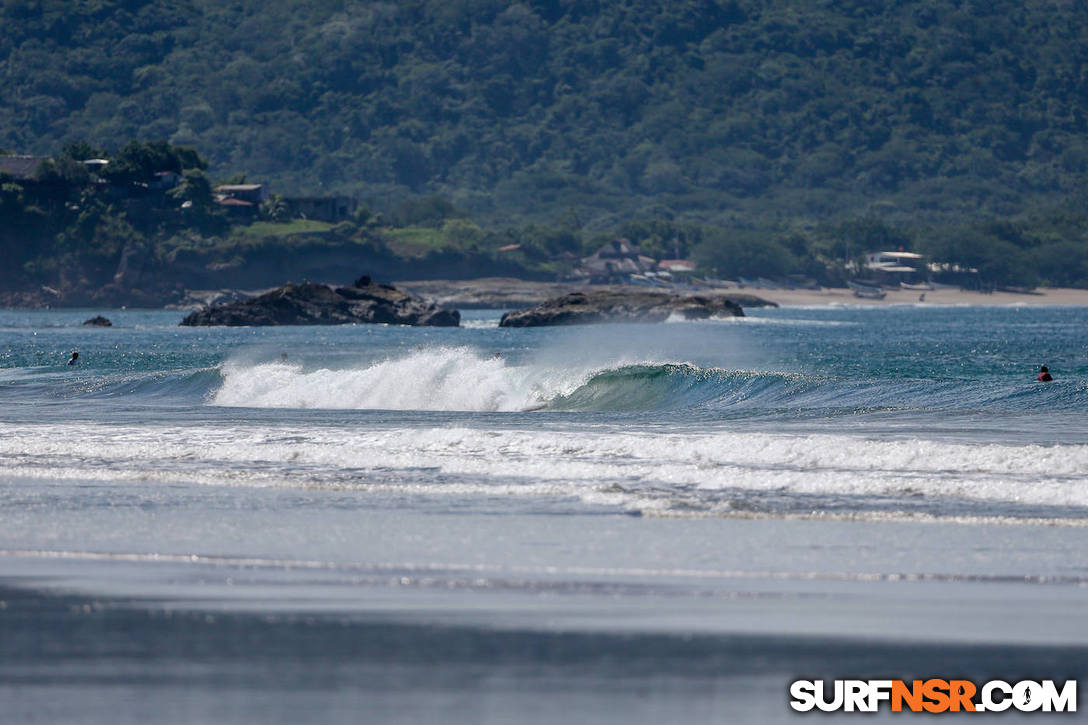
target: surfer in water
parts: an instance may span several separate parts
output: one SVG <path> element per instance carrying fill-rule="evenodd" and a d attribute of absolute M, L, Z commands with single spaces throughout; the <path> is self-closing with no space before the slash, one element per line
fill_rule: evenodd
<path fill-rule="evenodd" d="M 78 364 L 79 353 L 77 351 L 73 351 L 71 356 L 69 360 L 67 361 L 66 365 L 70 366 L 74 366 Z"/>
<path fill-rule="evenodd" d="M 1040 382 L 1049 382 L 1053 380 L 1053 378 L 1050 373 L 1047 366 L 1043 364 L 1036 379 Z"/>

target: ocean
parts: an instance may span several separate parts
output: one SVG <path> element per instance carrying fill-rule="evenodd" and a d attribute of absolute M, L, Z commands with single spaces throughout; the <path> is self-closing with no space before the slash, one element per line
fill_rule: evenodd
<path fill-rule="evenodd" d="M 1088 672 L 1088 308 L 937 306 L 749 309 L 745 318 L 643 325 L 501 329 L 498 311 L 468 311 L 460 328 L 389 327 L 180 328 L 181 311 L 106 310 L 111 329 L 80 325 L 100 310 L 0 311 L 0 701 L 11 722 L 437 722 L 448 723 L 793 722 L 788 685 L 796 679 L 1084 679 Z M 1041 364 L 1050 366 L 1055 382 L 1034 382 Z"/>

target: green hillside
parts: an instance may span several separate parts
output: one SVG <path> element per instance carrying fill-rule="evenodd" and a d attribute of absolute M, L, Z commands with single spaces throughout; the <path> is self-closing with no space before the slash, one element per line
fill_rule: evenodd
<path fill-rule="evenodd" d="M 727 227 L 877 214 L 895 224 L 917 219 L 918 212 L 942 222 L 1014 215 L 1079 195 L 1088 179 L 1088 10 L 1083 3 L 990 1 L 642 0 L 401 0 L 397 2 L 149 0 L 3 0 L 0 17 L 0 147 L 19 153 L 49 153 L 75 138 L 114 148 L 135 137 L 200 148 L 212 176 L 243 172 L 283 193 L 350 192 L 382 211 L 413 195 L 440 194 L 489 223 L 574 219 L 584 228 L 603 232 L 634 216 L 704 222 Z"/>
<path fill-rule="evenodd" d="M 851 273 L 849 263 L 863 251 L 903 247 L 952 268 L 974 270 L 964 282 L 980 287 L 1045 284 L 1088 286 L 1088 7 L 1081 2 L 789 0 L 402 0 L 398 2 L 149 0 L 0 0 L 0 150 L 53 156 L 57 161 L 36 184 L 0 178 L 0 288 L 32 291 L 41 285 L 79 292 L 113 284 L 121 298 L 137 285 L 176 286 L 280 283 L 285 273 L 324 275 L 345 265 L 368 264 L 378 275 L 464 276 L 489 272 L 555 278 L 614 235 L 626 236 L 652 257 L 689 256 L 703 273 L 724 276 L 803 276 L 838 285 Z M 211 203 L 212 184 L 244 176 L 283 195 L 346 193 L 365 204 L 352 222 L 306 232 L 263 209 L 264 223 L 242 230 Z M 114 160 L 104 173 L 115 192 L 151 180 L 152 171 L 185 171 L 184 183 L 146 214 L 91 179 L 77 162 L 91 152 Z"/>

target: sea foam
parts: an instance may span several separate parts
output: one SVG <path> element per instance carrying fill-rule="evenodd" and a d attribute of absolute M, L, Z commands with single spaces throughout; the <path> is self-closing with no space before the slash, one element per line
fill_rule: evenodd
<path fill-rule="evenodd" d="M 489 427 L 360 429 L 284 426 L 247 428 L 243 431 L 222 428 L 83 426 L 8 426 L 0 435 L 0 475 L 32 478 L 126 480 L 141 483 L 181 481 L 231 486 L 267 486 L 384 491 L 431 496 L 551 497 L 660 515 L 835 514 L 894 516 L 901 514 L 1084 519 L 1088 506 L 1088 487 L 1083 486 L 1083 471 L 1088 469 L 1088 445 L 976 445 L 927 440 L 873 440 L 847 435 L 795 435 L 737 432 L 696 434 L 611 431 L 511 430 Z"/>

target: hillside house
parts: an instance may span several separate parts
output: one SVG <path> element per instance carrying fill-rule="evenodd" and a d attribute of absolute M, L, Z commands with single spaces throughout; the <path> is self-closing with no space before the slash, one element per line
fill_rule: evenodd
<path fill-rule="evenodd" d="M 251 222 L 257 218 L 262 203 L 270 198 L 270 193 L 266 184 L 236 184 L 234 185 L 222 185 L 215 187 L 215 194 L 216 202 L 228 216 L 238 220 Z"/>
<path fill-rule="evenodd" d="M 37 177 L 39 169 L 43 162 L 50 161 L 49 157 L 26 155 L 0 155 L 0 175 L 6 176 L 19 183 L 37 183 Z"/>
<path fill-rule="evenodd" d="M 270 198 L 270 192 L 268 186 L 263 184 L 237 184 L 233 185 L 222 185 L 215 187 L 215 191 L 220 200 L 231 199 L 249 203 L 258 206 Z"/>
<path fill-rule="evenodd" d="M 618 238 L 604 245 L 594 254 L 584 258 L 575 272 L 576 277 L 587 278 L 591 284 L 620 282 L 631 275 L 641 275 L 654 269 L 656 263 L 652 258 L 641 255 L 639 248 L 626 239 Z"/>

